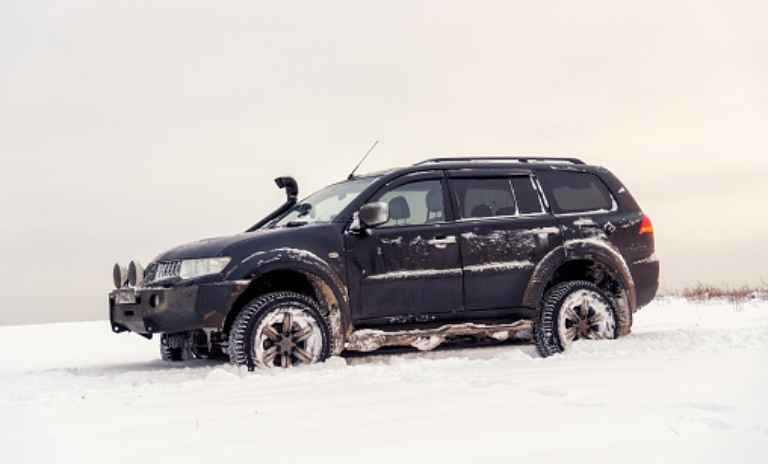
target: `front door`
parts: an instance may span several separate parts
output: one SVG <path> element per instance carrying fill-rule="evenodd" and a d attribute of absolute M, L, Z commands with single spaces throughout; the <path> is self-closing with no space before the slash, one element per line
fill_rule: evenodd
<path fill-rule="evenodd" d="M 437 171 L 408 177 L 385 186 L 369 200 L 389 203 L 390 218 L 388 222 L 359 236 L 349 235 L 350 266 L 357 268 L 359 281 L 351 289 L 354 320 L 382 320 L 393 323 L 430 320 L 430 314 L 456 312 L 462 310 L 462 274 L 458 239 L 451 215 L 442 172 Z"/>

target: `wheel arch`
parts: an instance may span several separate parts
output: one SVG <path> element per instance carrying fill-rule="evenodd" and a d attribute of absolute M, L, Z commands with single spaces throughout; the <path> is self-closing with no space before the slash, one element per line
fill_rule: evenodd
<path fill-rule="evenodd" d="M 226 316 L 223 328 L 224 333 L 228 333 L 239 312 L 253 299 L 266 293 L 281 291 L 293 291 L 310 297 L 318 302 L 322 314 L 328 322 L 332 340 L 332 354 L 339 354 L 343 349 L 344 342 L 352 329 L 347 286 L 336 271 L 326 262 L 314 254 L 306 251 L 277 249 L 266 253 L 260 253 L 251 270 L 245 271 L 240 279 L 250 281 L 249 285 L 237 298 Z M 244 262 L 250 261 L 247 257 Z"/>
<path fill-rule="evenodd" d="M 616 305 L 620 334 L 625 335 L 629 333 L 632 325 L 632 314 L 636 308 L 636 293 L 634 280 L 622 255 L 608 242 L 592 239 L 572 240 L 554 249 L 543 258 L 535 268 L 523 297 L 523 305 L 538 309 L 547 291 L 559 283 L 571 280 L 584 280 L 592 282 L 614 298 Z"/>

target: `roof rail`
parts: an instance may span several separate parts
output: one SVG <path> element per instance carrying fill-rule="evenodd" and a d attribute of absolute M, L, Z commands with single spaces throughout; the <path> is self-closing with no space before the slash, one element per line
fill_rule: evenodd
<path fill-rule="evenodd" d="M 494 161 L 509 161 L 522 163 L 551 162 L 577 164 L 581 165 L 586 164 L 581 160 L 576 158 L 558 157 L 528 157 L 506 156 L 479 156 L 475 157 L 451 157 L 431 158 L 415 164 L 416 165 L 420 165 L 432 163 L 451 162 Z"/>

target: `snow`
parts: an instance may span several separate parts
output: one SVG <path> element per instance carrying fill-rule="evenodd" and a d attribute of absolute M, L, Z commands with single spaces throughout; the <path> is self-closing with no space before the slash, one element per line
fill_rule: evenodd
<path fill-rule="evenodd" d="M 367 277 L 367 280 L 379 281 L 380 280 L 395 280 L 421 278 L 425 278 L 443 276 L 458 276 L 462 274 L 462 268 L 448 268 L 446 269 L 425 269 L 409 270 L 395 271 L 371 275 Z"/>
<path fill-rule="evenodd" d="M 651 263 L 658 262 L 659 260 L 655 252 L 648 257 L 634 262 L 634 264 L 638 264 Z"/>
<path fill-rule="evenodd" d="M 568 353 L 545 359 L 537 357 L 533 346 L 513 344 L 388 355 L 380 354 L 332 359 L 321 365 L 285 371 L 277 370 L 251 373 L 228 365 L 200 360 L 170 365 L 158 360 L 157 340 L 148 341 L 131 334 L 112 334 L 106 321 L 0 328 L 0 448 L 6 463 L 48 462 L 65 463 L 111 462 L 174 463 L 235 461 L 395 463 L 400 462 L 513 462 L 516 458 L 528 462 L 764 462 L 768 445 L 768 302 L 751 302 L 736 306 L 724 302 L 690 303 L 677 299 L 660 300 L 636 313 L 633 334 L 615 341 L 576 342 Z"/>
<path fill-rule="evenodd" d="M 315 254 L 306 250 L 286 247 L 282 247 L 263 251 L 259 251 L 254 253 L 242 260 L 243 263 L 251 260 L 257 257 L 269 254 L 277 254 L 284 253 L 300 260 L 305 259 L 325 262 Z M 268 260 L 266 261 L 258 261 L 258 265 L 264 264 L 272 260 Z"/>
<path fill-rule="evenodd" d="M 475 272 L 480 273 L 488 271 L 503 271 L 528 268 L 529 267 L 533 267 L 533 263 L 529 260 L 517 260 L 515 261 L 491 262 L 475 265 L 468 265 L 464 267 L 464 270 L 470 272 Z"/>
<path fill-rule="evenodd" d="M 580 217 L 580 218 L 574 221 L 573 224 L 575 226 L 585 226 L 594 225 L 596 224 L 594 220 L 588 217 Z"/>

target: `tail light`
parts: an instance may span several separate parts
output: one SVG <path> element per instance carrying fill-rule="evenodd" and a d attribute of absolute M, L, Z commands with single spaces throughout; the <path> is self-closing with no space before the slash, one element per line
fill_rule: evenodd
<path fill-rule="evenodd" d="M 647 234 L 652 234 L 654 233 L 654 229 L 652 223 L 650 219 L 647 215 L 644 215 L 640 226 L 639 233 L 640 235 Z"/>

